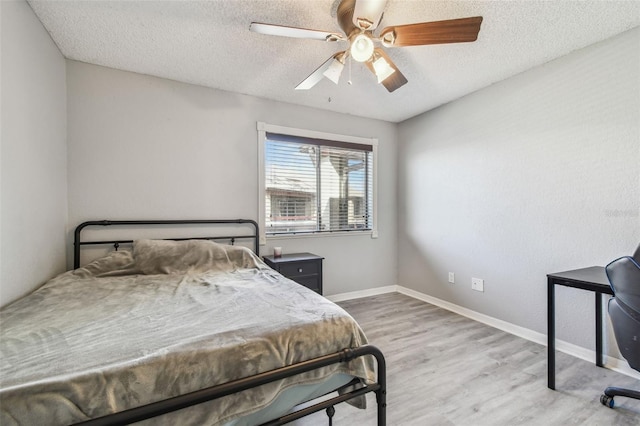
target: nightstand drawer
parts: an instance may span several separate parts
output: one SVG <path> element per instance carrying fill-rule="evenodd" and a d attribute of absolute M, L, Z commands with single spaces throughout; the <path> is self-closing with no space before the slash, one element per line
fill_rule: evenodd
<path fill-rule="evenodd" d="M 295 281 L 300 284 L 316 292 L 321 293 L 321 287 L 320 282 L 319 275 L 312 275 L 314 276 L 300 277 L 295 278 Z"/>
<path fill-rule="evenodd" d="M 281 274 L 287 277 L 295 277 L 309 275 L 317 275 L 319 271 L 319 266 L 320 262 L 316 261 L 301 261 L 292 263 L 280 265 L 279 269 Z"/>

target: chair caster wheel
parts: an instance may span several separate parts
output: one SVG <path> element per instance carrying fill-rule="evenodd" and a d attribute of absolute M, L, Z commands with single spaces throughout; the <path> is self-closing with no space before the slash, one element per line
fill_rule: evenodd
<path fill-rule="evenodd" d="M 602 394 L 600 398 L 600 402 L 604 405 L 610 407 L 608 408 L 613 408 L 614 406 L 614 401 L 613 397 L 607 396 L 606 394 Z"/>

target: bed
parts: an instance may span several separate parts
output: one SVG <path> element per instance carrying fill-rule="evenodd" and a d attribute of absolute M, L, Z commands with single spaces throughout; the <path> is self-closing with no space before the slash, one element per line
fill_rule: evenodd
<path fill-rule="evenodd" d="M 334 405 L 348 400 L 361 407 L 366 393 L 375 392 L 379 426 L 386 423 L 386 392 L 384 355 L 368 343 L 358 324 L 338 306 L 270 269 L 258 258 L 258 225 L 252 220 L 143 221 L 88 221 L 75 228 L 74 269 L 55 277 L 32 293 L 0 309 L 0 425 L 21 424 L 127 424 L 139 421 L 156 425 L 224 425 L 283 424 L 325 408 L 330 416 Z M 251 233 L 167 239 L 107 239 L 83 241 L 80 235 L 85 227 L 151 227 L 155 229 L 178 225 L 227 226 L 250 227 Z M 117 249 L 80 267 L 80 249 L 84 247 L 110 245 Z M 333 395 L 299 409 L 293 407 L 329 393 Z M 235 243 L 248 238 L 253 241 L 253 250 Z"/>

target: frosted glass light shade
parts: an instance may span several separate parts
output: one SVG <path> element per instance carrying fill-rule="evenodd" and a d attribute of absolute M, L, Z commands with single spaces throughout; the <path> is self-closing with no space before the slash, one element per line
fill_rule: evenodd
<path fill-rule="evenodd" d="M 364 62 L 368 60 L 371 56 L 374 50 L 374 46 L 373 42 L 370 37 L 364 34 L 359 34 L 352 40 L 350 49 L 350 53 L 353 59 L 359 62 Z"/>
<path fill-rule="evenodd" d="M 395 69 L 389 65 L 389 64 L 382 56 L 373 62 L 373 66 L 376 75 L 378 79 L 378 83 L 380 83 L 390 76 L 395 72 Z"/>

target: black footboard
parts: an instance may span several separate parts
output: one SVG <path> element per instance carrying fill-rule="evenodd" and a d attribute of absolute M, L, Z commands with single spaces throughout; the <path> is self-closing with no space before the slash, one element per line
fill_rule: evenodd
<path fill-rule="evenodd" d="M 355 349 L 346 349 L 334 354 L 327 355 L 253 376 L 214 386 L 186 394 L 79 423 L 77 425 L 101 426 L 106 425 L 124 425 L 140 421 L 209 401 L 282 379 L 340 362 L 347 362 L 355 358 L 367 355 L 375 356 L 377 363 L 377 382 L 337 396 L 270 421 L 263 423 L 263 425 L 281 425 L 370 392 L 375 392 L 377 404 L 377 425 L 386 426 L 386 364 L 383 354 L 376 346 L 366 345 Z"/>

